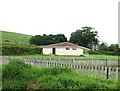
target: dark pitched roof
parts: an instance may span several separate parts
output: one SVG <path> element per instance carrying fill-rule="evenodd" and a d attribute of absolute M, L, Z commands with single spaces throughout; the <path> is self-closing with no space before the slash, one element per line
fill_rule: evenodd
<path fill-rule="evenodd" d="M 75 44 L 68 42 L 62 42 L 60 43 L 52 44 L 44 46 L 41 46 L 41 48 L 51 48 L 56 47 L 54 48 L 61 47 L 67 47 L 65 46 L 69 47 L 73 47 L 74 48 L 75 47 L 84 49 L 91 50 L 89 48 L 83 47 L 76 44 Z"/>
<path fill-rule="evenodd" d="M 79 46 L 79 45 L 68 42 L 62 42 L 60 43 L 53 44 L 47 45 L 46 44 L 46 48 L 48 45 L 49 47 L 58 46 Z"/>

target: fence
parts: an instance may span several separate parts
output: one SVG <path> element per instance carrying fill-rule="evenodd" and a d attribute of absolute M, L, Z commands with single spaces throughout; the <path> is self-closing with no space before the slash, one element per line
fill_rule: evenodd
<path fill-rule="evenodd" d="M 88 64 L 93 66 L 97 66 L 95 65 L 100 66 L 113 66 L 111 67 L 115 66 L 113 67 L 118 66 L 118 59 L 107 59 L 93 58 L 30 58 L 22 57 L 8 56 L 2 56 L 2 60 L 5 60 L 6 62 L 6 59 L 13 58 L 15 58 L 23 60 L 35 60 L 44 61 L 42 60 L 46 61 L 47 60 L 48 61 L 57 62 L 72 63 L 81 64 L 88 65 Z"/>
<path fill-rule="evenodd" d="M 58 59 L 48 59 L 44 58 L 46 59 L 31 58 L 14 57 L 3 57 L 2 60 L 3 63 L 7 63 L 9 62 L 8 59 L 11 58 L 19 59 L 21 61 L 25 62 L 27 64 L 32 64 L 30 65 L 38 67 L 41 66 L 52 67 L 59 66 L 64 67 L 68 67 L 76 69 L 76 71 L 80 73 L 82 75 L 92 76 L 97 77 L 101 77 L 107 79 L 114 79 L 118 80 L 118 67 L 108 66 L 109 65 L 105 66 L 107 65 L 95 65 L 94 63 L 94 65 L 90 63 L 86 64 L 84 63 L 68 62 L 64 61 L 60 61 L 60 58 L 58 62 Z M 67 60 L 69 60 L 68 58 Z"/>

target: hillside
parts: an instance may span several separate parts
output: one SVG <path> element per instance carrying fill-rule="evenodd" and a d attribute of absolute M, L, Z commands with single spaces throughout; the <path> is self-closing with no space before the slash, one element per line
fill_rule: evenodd
<path fill-rule="evenodd" d="M 2 36 L 2 40 L 0 40 L 0 44 L 2 41 L 2 44 L 8 43 L 13 44 L 29 44 L 29 41 L 32 36 L 33 35 L 29 35 L 17 33 L 4 31 L 1 31 Z"/>

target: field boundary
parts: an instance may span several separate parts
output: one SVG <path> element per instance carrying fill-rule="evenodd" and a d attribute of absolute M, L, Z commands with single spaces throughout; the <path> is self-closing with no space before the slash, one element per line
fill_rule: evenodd
<path fill-rule="evenodd" d="M 50 67 L 48 68 L 59 66 L 63 67 L 67 67 L 71 68 L 76 69 L 76 71 L 82 75 L 84 75 L 91 76 L 91 75 L 95 77 L 100 77 L 104 79 L 109 79 L 118 80 L 118 66 L 114 66 L 102 65 L 94 64 L 94 65 L 89 63 L 89 64 L 80 63 L 76 63 L 75 60 L 77 61 L 77 59 L 70 59 L 74 62 L 59 61 L 63 59 L 59 58 L 60 59 L 56 58 L 58 59 L 48 58 L 50 59 L 46 58 L 27 58 L 7 56 L 8 57 L 2 56 L 2 64 L 5 64 L 9 62 L 9 59 L 17 59 L 17 60 L 25 62 L 27 64 L 29 64 L 33 66 L 40 67 Z M 106 62 L 105 59 L 104 61 Z M 64 58 L 63 60 L 65 60 Z M 67 60 L 69 60 L 68 58 Z"/>

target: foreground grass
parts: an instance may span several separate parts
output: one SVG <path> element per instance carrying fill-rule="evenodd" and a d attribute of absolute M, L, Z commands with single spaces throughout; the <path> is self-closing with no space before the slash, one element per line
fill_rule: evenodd
<path fill-rule="evenodd" d="M 4 67 L 2 68 L 3 72 L 2 74 L 3 80 L 2 78 L 3 85 L 3 89 L 20 89 L 24 90 L 43 89 L 117 89 L 117 86 L 118 82 L 114 80 L 108 80 L 97 78 L 92 77 L 82 76 L 76 73 L 73 69 L 67 68 L 58 67 L 48 68 L 41 67 L 39 68 L 33 67 L 29 65 L 22 63 L 24 62 L 20 62 L 13 60 L 8 64 L 2 66 Z"/>
<path fill-rule="evenodd" d="M 21 56 L 24 57 L 37 58 L 100 58 L 104 59 L 102 58 L 113 59 L 118 59 L 118 56 L 104 55 L 93 55 L 89 54 L 89 55 L 85 57 L 81 56 L 61 56 L 55 55 L 57 56 L 53 55 L 45 55 L 38 54 L 34 55 L 25 55 Z"/>
<path fill-rule="evenodd" d="M 0 63 L 0 91 L 2 88 L 2 65 Z"/>

